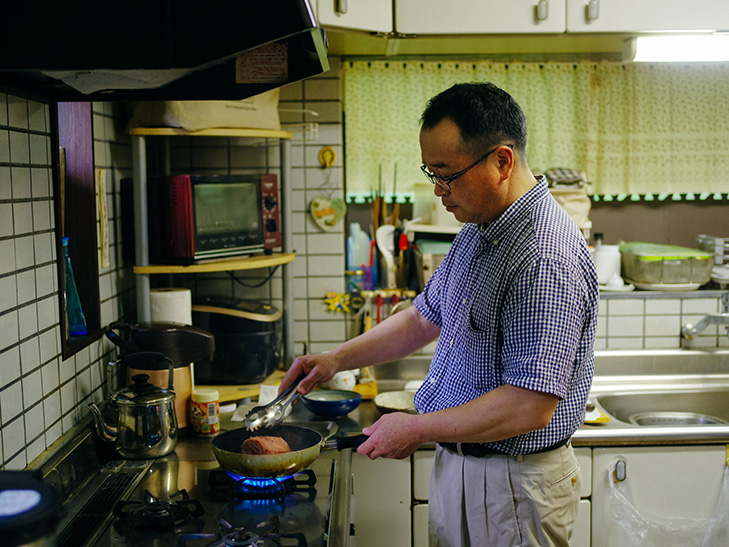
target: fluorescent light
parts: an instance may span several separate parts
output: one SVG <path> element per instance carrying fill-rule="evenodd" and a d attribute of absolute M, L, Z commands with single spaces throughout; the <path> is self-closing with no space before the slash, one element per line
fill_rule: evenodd
<path fill-rule="evenodd" d="M 714 34 L 712 35 L 693 35 L 643 36 L 628 39 L 625 44 L 624 57 L 624 62 L 706 62 L 729 61 L 729 34 Z"/>

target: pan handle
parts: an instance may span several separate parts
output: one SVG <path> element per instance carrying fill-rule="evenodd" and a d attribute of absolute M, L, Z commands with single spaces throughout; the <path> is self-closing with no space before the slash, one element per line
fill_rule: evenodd
<path fill-rule="evenodd" d="M 328 439 L 324 443 L 324 450 L 333 450 L 335 449 L 340 451 L 345 449 L 356 448 L 365 442 L 370 436 L 363 434 L 359 434 L 359 435 L 336 437 Z"/>

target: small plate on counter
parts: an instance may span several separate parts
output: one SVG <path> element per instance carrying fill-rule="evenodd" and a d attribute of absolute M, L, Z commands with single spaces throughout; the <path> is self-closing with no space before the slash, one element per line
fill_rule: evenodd
<path fill-rule="evenodd" d="M 605 285 L 599 285 L 599 290 L 605 292 L 629 292 L 633 291 L 636 287 L 632 284 L 625 284 L 621 286 L 612 286 L 612 287 Z"/>
<path fill-rule="evenodd" d="M 696 290 L 703 284 L 699 283 L 689 283 L 663 284 L 659 283 L 655 284 L 649 283 L 643 283 L 626 279 L 626 281 L 634 285 L 638 288 L 643 290 L 658 291 L 673 291 L 677 292 L 682 291 L 691 291 Z"/>

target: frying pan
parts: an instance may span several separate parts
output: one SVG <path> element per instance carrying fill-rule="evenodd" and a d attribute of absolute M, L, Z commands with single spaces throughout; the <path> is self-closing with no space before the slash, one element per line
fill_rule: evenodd
<path fill-rule="evenodd" d="M 223 432 L 213 439 L 212 446 L 215 457 L 222 467 L 234 473 L 248 477 L 278 477 L 292 475 L 308 467 L 319 455 L 321 451 L 355 448 L 364 442 L 369 437 L 363 434 L 354 436 L 333 438 L 325 441 L 320 433 L 309 428 L 287 425 L 279 425 L 274 428 L 256 431 L 250 431 L 244 428 Z M 292 451 L 282 454 L 259 455 L 241 454 L 241 448 L 244 440 L 261 435 L 281 436 L 288 444 Z"/>

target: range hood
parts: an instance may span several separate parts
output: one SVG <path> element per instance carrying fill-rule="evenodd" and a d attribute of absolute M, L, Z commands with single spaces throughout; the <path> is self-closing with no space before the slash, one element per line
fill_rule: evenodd
<path fill-rule="evenodd" d="M 324 30 L 318 25 L 309 0 L 133 0 L 106 6 L 86 0 L 60 3 L 54 0 L 43 0 L 39 2 L 12 2 L 3 8 L 6 25 L 0 37 L 0 87 L 3 91 L 41 101 L 234 100 L 243 99 L 329 70 Z"/>

